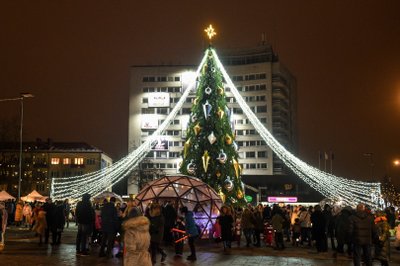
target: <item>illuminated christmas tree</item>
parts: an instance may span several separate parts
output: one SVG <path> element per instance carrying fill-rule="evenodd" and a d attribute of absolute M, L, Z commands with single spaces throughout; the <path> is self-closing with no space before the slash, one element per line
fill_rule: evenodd
<path fill-rule="evenodd" d="M 238 146 L 235 140 L 235 136 L 232 123 L 233 122 L 232 115 L 227 105 L 223 81 L 223 76 L 220 70 L 217 66 L 211 44 L 207 50 L 207 59 L 202 68 L 201 75 L 198 80 L 197 93 L 192 106 L 184 149 L 182 154 L 183 160 L 180 169 L 181 173 L 196 177 L 204 181 L 216 190 L 221 196 L 226 203 L 238 204 L 240 205 L 245 203 L 244 194 L 244 185 L 241 180 L 241 167 L 238 161 Z M 211 25 L 206 31 L 210 39 L 216 34 Z"/>

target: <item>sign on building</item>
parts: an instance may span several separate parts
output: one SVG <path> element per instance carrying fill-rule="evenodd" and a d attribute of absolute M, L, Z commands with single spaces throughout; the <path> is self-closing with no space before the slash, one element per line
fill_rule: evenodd
<path fill-rule="evenodd" d="M 170 98 L 169 93 L 164 93 L 156 92 L 158 93 L 153 93 L 149 95 L 148 102 L 148 106 L 151 107 L 169 107 L 170 105 Z"/>

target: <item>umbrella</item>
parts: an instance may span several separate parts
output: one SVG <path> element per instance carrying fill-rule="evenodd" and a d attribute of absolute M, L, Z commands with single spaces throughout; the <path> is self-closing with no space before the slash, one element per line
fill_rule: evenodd
<path fill-rule="evenodd" d="M 10 199 L 14 199 L 15 201 L 15 197 L 12 196 L 4 190 L 3 189 L 0 193 L 0 201 L 5 201 Z"/>

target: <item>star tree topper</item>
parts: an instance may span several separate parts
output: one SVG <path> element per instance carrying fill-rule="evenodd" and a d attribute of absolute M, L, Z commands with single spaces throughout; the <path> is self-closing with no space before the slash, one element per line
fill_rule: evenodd
<path fill-rule="evenodd" d="M 210 23 L 209 27 L 204 30 L 208 36 L 209 40 L 211 41 L 214 36 L 217 35 L 217 34 L 211 24 Z"/>

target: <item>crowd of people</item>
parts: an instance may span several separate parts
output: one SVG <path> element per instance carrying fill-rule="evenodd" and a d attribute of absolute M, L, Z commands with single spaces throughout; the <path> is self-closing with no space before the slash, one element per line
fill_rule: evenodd
<path fill-rule="evenodd" d="M 81 201 L 72 209 L 68 200 L 53 202 L 48 198 L 45 203 L 0 202 L 0 250 L 2 246 L 7 223 L 32 229 L 38 237 L 39 244 L 60 245 L 63 229 L 68 226 L 71 216 L 77 225 L 76 252 L 79 256 L 93 255 L 95 244 L 99 247 L 98 256 L 108 258 L 113 256 L 122 257 L 125 265 L 132 265 L 134 261 L 140 265 L 154 265 L 158 260 L 164 262 L 168 256 L 162 247 L 174 245 L 176 257 L 183 257 L 183 243 L 188 242 L 190 253 L 187 259 L 192 261 L 197 260 L 195 242 L 202 233 L 222 244 L 224 253 L 230 254 L 234 242 L 239 247 L 244 240 L 244 247 L 253 247 L 270 246 L 277 250 L 283 250 L 289 245 L 300 247 L 316 248 L 316 252 L 324 253 L 331 249 L 334 256 L 345 255 L 352 257 L 355 265 L 361 265 L 362 260 L 366 265 L 372 265 L 373 258 L 380 261 L 382 265 L 389 265 L 390 257 L 390 229 L 396 229 L 396 249 L 400 250 L 400 224 L 396 226 L 396 215 L 393 207 L 373 212 L 365 205 L 359 204 L 356 209 L 350 207 L 334 208 L 326 204 L 322 209 L 320 204 L 312 207 L 281 205 L 264 206 L 260 204 L 256 206 L 249 205 L 243 208 L 224 205 L 210 230 L 205 230 L 196 224 L 193 211 L 184 206 L 177 208 L 170 202 L 151 202 L 143 213 L 135 205 L 133 199 L 123 203 L 117 203 L 115 198 L 106 199 L 100 204 L 91 202 L 89 194 L 84 194 Z M 112 252 L 115 247 L 117 252 Z"/>

